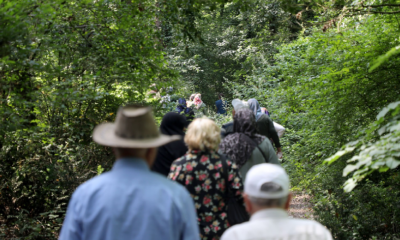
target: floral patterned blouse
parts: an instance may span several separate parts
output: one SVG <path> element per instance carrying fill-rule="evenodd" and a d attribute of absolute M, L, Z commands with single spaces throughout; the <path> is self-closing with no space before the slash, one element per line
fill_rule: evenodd
<path fill-rule="evenodd" d="M 194 200 L 197 213 L 201 240 L 215 240 L 219 239 L 223 233 L 229 226 L 227 219 L 226 196 L 226 185 L 222 169 L 222 164 L 220 155 L 215 152 L 203 152 L 196 150 L 192 150 L 180 158 L 174 161 L 171 167 L 168 177 L 186 187 Z M 242 192 L 243 188 L 242 180 L 237 167 L 233 162 L 227 160 L 229 172 L 228 180 L 231 191 L 236 192 L 236 198 L 239 203 L 243 204 Z"/>

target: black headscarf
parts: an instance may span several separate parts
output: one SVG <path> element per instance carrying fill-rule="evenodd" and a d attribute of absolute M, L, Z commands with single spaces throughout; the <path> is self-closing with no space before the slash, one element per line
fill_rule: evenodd
<path fill-rule="evenodd" d="M 244 165 L 251 156 L 253 151 L 265 138 L 264 136 L 257 134 L 256 125 L 255 115 L 251 110 L 246 108 L 247 109 L 241 109 L 236 112 L 234 118 L 233 129 L 233 133 L 225 137 L 222 141 L 220 145 L 220 150 L 225 154 L 240 167 Z"/>
<path fill-rule="evenodd" d="M 179 114 L 175 112 L 168 112 L 163 118 L 160 128 L 161 133 L 168 135 L 178 135 L 182 136 L 182 139 L 167 144 L 163 146 L 159 147 L 158 151 L 152 170 L 161 174 L 167 176 L 170 170 L 170 167 L 173 161 L 182 156 L 186 153 L 188 149 L 185 144 L 183 139 L 185 134 L 183 130 L 187 123 L 185 116 Z"/>

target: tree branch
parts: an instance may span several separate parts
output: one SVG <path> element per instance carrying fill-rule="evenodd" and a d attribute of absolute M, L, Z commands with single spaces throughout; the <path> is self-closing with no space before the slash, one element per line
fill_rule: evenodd
<path fill-rule="evenodd" d="M 400 4 L 388 4 L 374 5 L 365 5 L 363 4 L 360 6 L 365 7 L 374 7 L 372 8 L 380 7 L 389 6 L 396 7 L 400 7 Z"/>

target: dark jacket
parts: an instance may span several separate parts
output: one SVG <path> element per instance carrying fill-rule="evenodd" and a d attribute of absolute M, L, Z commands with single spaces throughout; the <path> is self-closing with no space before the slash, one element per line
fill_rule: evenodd
<path fill-rule="evenodd" d="M 265 136 L 270 139 L 272 139 L 273 142 L 277 148 L 281 147 L 280 141 L 278 135 L 276 131 L 272 120 L 265 114 L 264 114 L 258 119 L 257 123 L 258 133 Z"/>

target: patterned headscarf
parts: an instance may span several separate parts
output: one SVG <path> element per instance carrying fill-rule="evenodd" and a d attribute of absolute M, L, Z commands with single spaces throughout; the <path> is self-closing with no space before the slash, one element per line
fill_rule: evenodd
<path fill-rule="evenodd" d="M 201 106 L 203 102 L 201 99 L 201 94 L 197 94 L 194 98 L 194 103 L 196 107 L 196 109 L 199 109 Z"/>
<path fill-rule="evenodd" d="M 253 113 L 250 109 L 241 109 L 236 112 L 234 117 L 233 130 L 235 132 L 227 136 L 223 139 L 220 145 L 220 149 L 222 153 L 226 154 L 228 158 L 235 162 L 239 167 L 243 166 L 251 156 L 254 149 L 263 141 L 264 141 L 265 137 L 256 133 L 256 124 L 255 117 Z"/>

